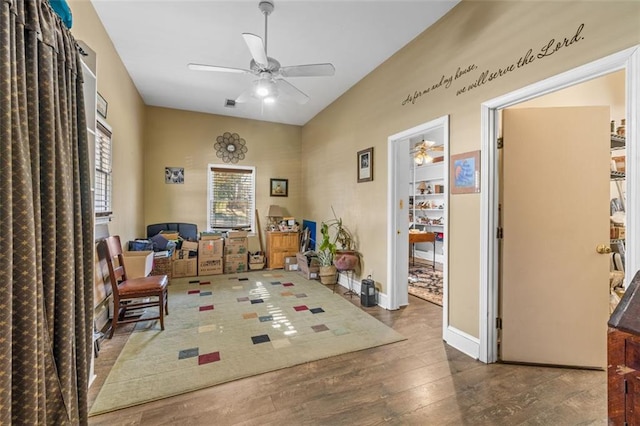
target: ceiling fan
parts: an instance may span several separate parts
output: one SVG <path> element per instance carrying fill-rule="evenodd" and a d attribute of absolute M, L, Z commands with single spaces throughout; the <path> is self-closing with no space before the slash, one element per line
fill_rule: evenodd
<path fill-rule="evenodd" d="M 413 154 L 414 160 L 417 165 L 421 165 L 424 163 L 429 163 L 434 161 L 434 158 L 427 153 L 431 152 L 444 151 L 444 145 L 436 145 L 435 146 L 436 142 L 430 141 L 426 141 L 423 139 L 422 141 L 416 144 L 411 152 Z"/>
<path fill-rule="evenodd" d="M 268 17 L 274 9 L 274 2 L 270 0 L 261 0 L 258 5 L 265 18 L 264 43 L 262 38 L 252 33 L 242 33 L 252 58 L 248 69 L 237 68 L 191 63 L 187 64 L 189 69 L 197 71 L 205 71 L 252 74 L 258 77 L 252 83 L 250 88 L 238 96 L 235 101 L 239 103 L 257 100 L 267 103 L 273 103 L 281 95 L 291 98 L 299 104 L 303 104 L 309 101 L 308 96 L 284 79 L 284 77 L 300 77 L 333 76 L 335 72 L 334 66 L 330 63 L 298 65 L 282 67 L 277 60 L 267 55 L 267 25 Z"/>

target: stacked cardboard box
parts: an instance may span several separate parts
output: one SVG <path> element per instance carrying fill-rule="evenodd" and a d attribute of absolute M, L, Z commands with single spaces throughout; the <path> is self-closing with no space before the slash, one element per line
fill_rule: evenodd
<path fill-rule="evenodd" d="M 221 236 L 217 235 L 201 235 L 201 238 L 198 244 L 198 275 L 218 275 L 223 273 L 223 252 L 224 242 Z"/>
<path fill-rule="evenodd" d="M 123 254 L 123 258 L 125 265 L 127 276 L 127 278 L 134 278 L 145 277 L 149 275 L 153 269 L 154 253 L 153 251 L 125 251 Z"/>
<path fill-rule="evenodd" d="M 246 272 L 248 269 L 248 240 L 246 231 L 230 231 L 227 236 L 224 243 L 224 273 Z"/>
<path fill-rule="evenodd" d="M 181 249 L 174 251 L 173 260 L 173 277 L 191 277 L 197 275 L 198 257 L 198 243 L 188 241 L 184 241 L 182 244 Z"/>

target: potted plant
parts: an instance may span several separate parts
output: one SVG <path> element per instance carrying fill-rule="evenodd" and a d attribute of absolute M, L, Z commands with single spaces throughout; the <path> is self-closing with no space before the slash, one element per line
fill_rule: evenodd
<path fill-rule="evenodd" d="M 329 233 L 329 225 L 324 222 L 321 225 L 321 230 L 322 240 L 315 254 L 320 264 L 319 273 L 321 283 L 327 285 L 336 284 L 337 278 L 337 271 L 336 267 L 333 263 L 337 248 L 336 242 L 332 240 Z"/>
<path fill-rule="evenodd" d="M 359 266 L 359 255 L 355 248 L 353 237 L 349 230 L 343 224 L 342 219 L 337 217 L 334 211 L 334 218 L 328 221 L 322 222 L 321 229 L 322 240 L 315 254 L 320 264 L 320 276 L 322 284 L 335 284 L 338 271 L 356 270 Z"/>

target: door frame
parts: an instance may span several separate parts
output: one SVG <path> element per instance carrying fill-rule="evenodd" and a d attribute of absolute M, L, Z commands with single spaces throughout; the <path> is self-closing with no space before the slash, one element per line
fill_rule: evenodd
<path fill-rule="evenodd" d="M 640 145 L 640 124 L 638 103 L 640 99 L 640 44 L 633 47 L 608 56 L 485 102 L 481 106 L 481 181 L 485 183 L 485 190 L 481 192 L 480 284 L 479 292 L 480 311 L 480 334 L 479 360 L 486 363 L 492 363 L 498 361 L 498 331 L 495 324 L 499 312 L 498 297 L 499 293 L 498 282 L 499 271 L 498 256 L 498 242 L 496 235 L 498 220 L 499 181 L 497 164 L 498 110 L 620 70 L 625 70 L 626 110 L 626 194 L 627 198 L 626 211 L 626 254 L 627 252 L 625 286 L 629 283 L 633 275 L 640 267 L 640 262 L 637 258 L 640 226 Z"/>
<path fill-rule="evenodd" d="M 401 173 L 400 166 L 400 156 L 409 157 L 410 153 L 409 139 L 436 129 L 442 129 L 443 133 L 444 155 L 444 182 L 447 192 L 443 214 L 445 218 L 443 249 L 444 256 L 443 263 L 443 331 L 448 325 L 448 253 L 449 227 L 448 223 L 449 185 L 449 116 L 445 115 L 388 137 L 388 184 L 387 215 L 389 219 L 387 230 L 388 245 L 387 264 L 388 302 L 386 308 L 394 310 L 408 304 L 408 280 L 403 271 L 407 269 L 398 267 L 399 253 L 404 253 L 398 243 L 398 235 L 403 232 L 407 235 L 405 249 L 408 250 L 408 200 L 403 200 L 404 207 L 399 206 L 397 201 L 402 195 L 408 193 L 409 181 L 409 173 Z M 400 223 L 407 223 L 406 229 L 402 230 L 399 226 Z M 406 261 L 402 260 L 408 265 L 408 255 Z"/>

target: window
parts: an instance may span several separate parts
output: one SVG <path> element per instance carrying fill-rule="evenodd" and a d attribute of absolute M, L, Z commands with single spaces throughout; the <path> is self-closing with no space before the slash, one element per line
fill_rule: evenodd
<path fill-rule="evenodd" d="M 108 127 L 98 121 L 96 128 L 95 165 L 94 190 L 94 205 L 96 217 L 109 217 L 112 213 L 112 171 L 111 167 L 112 151 L 112 145 L 111 140 L 112 134 Z"/>
<path fill-rule="evenodd" d="M 255 195 L 255 168 L 218 165 L 211 165 L 209 169 L 208 230 L 221 229 L 249 229 L 253 231 L 254 227 Z"/>

